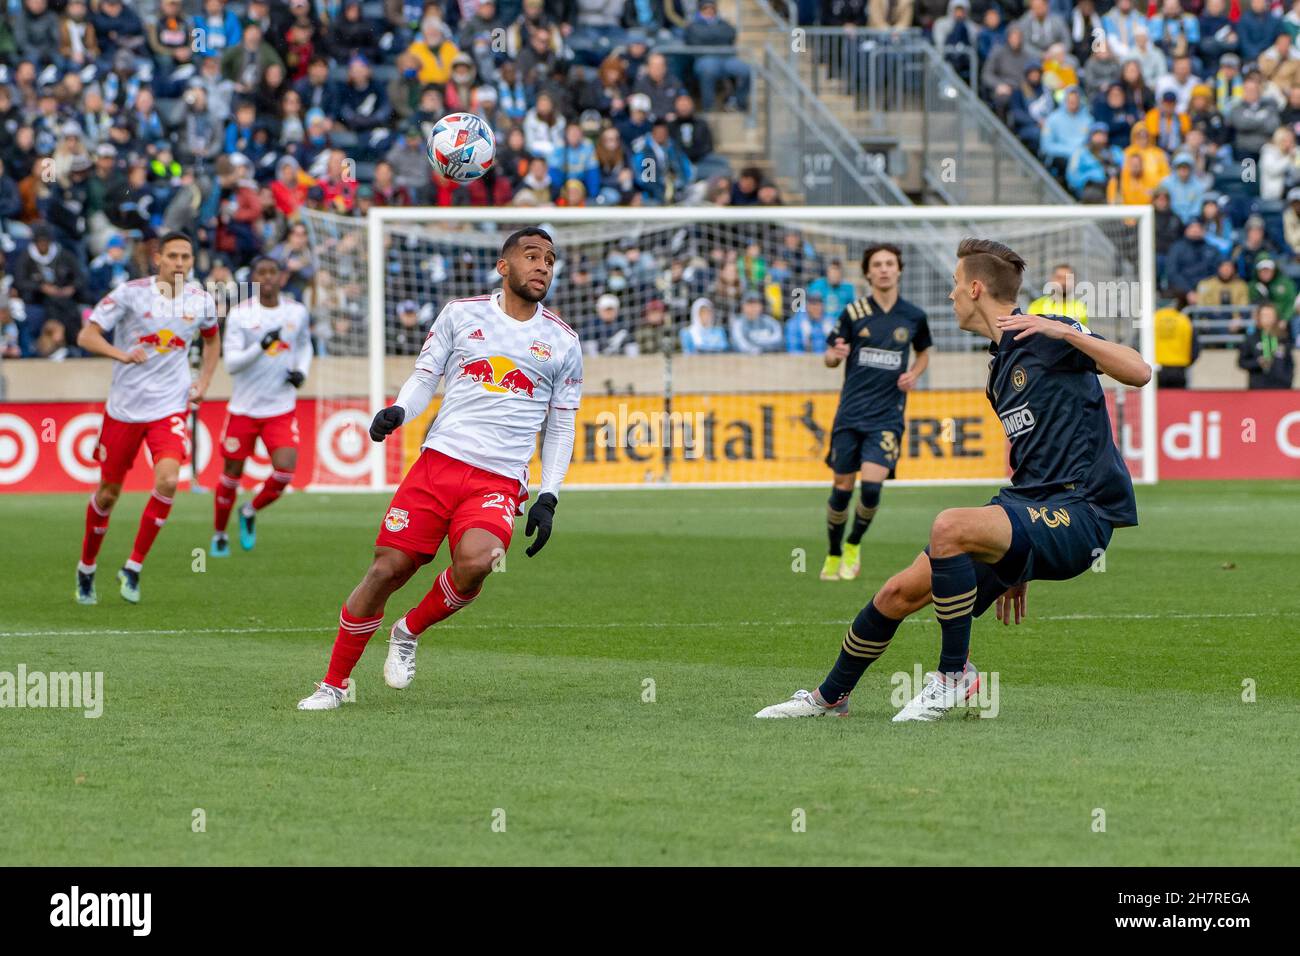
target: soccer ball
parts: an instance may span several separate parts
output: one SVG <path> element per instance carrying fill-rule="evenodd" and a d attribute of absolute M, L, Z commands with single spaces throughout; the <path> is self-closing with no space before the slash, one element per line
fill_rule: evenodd
<path fill-rule="evenodd" d="M 437 122 L 429 136 L 427 144 L 427 158 L 442 177 L 458 183 L 466 183 L 481 177 L 493 165 L 496 149 L 495 138 L 488 123 L 475 114 L 460 112 L 445 116 Z"/>

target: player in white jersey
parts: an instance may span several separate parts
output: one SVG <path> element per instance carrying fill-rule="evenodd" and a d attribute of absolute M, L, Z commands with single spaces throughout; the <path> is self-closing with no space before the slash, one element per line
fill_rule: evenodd
<path fill-rule="evenodd" d="M 541 304 L 553 278 L 555 253 L 550 235 L 532 227 L 516 232 L 505 241 L 497 266 L 504 288 L 493 294 L 448 302 L 436 320 L 416 361 L 415 372 L 401 389 L 394 405 L 378 412 L 370 428 L 371 439 L 379 441 L 427 408 L 441 379 L 446 383 L 444 398 L 417 460 L 402 482 L 381 524 L 372 566 L 344 604 L 328 671 L 317 691 L 297 705 L 304 710 L 334 709 L 341 703 L 351 673 L 371 636 L 382 624 L 386 600 L 436 554 L 445 536 L 450 540 L 451 564 L 438 575 L 430 592 L 393 625 L 383 677 L 390 687 L 402 689 L 414 678 L 417 636 L 473 600 L 497 559 L 508 548 L 519 504 L 528 494 L 528 465 L 543 425 L 541 493 L 528 512 L 526 535 L 537 537 L 525 553 L 533 557 L 550 537 L 558 490 L 572 456 L 575 418 L 581 395 L 582 357 L 577 334 Z"/>
<path fill-rule="evenodd" d="M 214 532 L 209 553 L 216 558 L 231 554 L 226 531 L 246 461 L 260 436 L 269 454 L 273 470 L 256 496 L 239 511 L 240 543 L 245 551 L 255 547 L 255 513 L 277 500 L 291 482 L 296 465 L 299 434 L 295 413 L 296 391 L 305 381 L 312 357 L 310 322 L 306 308 L 295 300 L 281 295 L 283 273 L 278 263 L 267 256 L 253 261 L 251 273 L 257 297 L 240 302 L 228 313 L 222 352 L 234 385 L 220 444 L 225 461 L 214 499 Z"/>
<path fill-rule="evenodd" d="M 140 601 L 139 579 L 143 561 L 170 512 L 181 466 L 191 453 L 186 413 L 204 398 L 221 354 L 215 299 L 196 282 L 186 280 L 194 261 L 192 240 L 181 232 L 164 235 L 155 258 L 157 276 L 129 281 L 101 299 L 78 335 L 77 344 L 88 352 L 116 360 L 96 456 L 101 466 L 101 480 L 87 507 L 81 560 L 78 565 L 76 599 L 81 604 L 97 604 L 94 580 L 97 556 L 125 478 L 143 442 L 147 445 L 153 463 L 154 487 L 141 519 L 131 556 L 118 575 L 121 597 L 134 604 Z M 202 336 L 202 362 L 198 382 L 192 382 L 187 350 L 195 336 Z M 117 345 L 111 344 L 106 335 L 112 334 Z"/>

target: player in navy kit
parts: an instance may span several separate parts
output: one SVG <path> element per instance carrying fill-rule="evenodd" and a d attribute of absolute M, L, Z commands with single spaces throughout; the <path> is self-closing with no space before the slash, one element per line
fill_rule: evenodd
<path fill-rule="evenodd" d="M 899 711 L 894 721 L 938 719 L 976 692 L 979 676 L 968 660 L 971 622 L 996 601 L 998 618 L 1005 624 L 1024 618 L 1026 585 L 1031 580 L 1063 580 L 1082 574 L 1108 546 L 1114 528 L 1138 524 L 1131 477 L 1114 441 L 1099 372 L 1131 387 L 1147 385 L 1152 370 L 1134 349 L 1100 339 L 1079 322 L 1065 317 L 1022 314 L 1015 306 L 1025 262 L 1008 247 L 990 240 L 966 239 L 960 243 L 951 299 L 960 328 L 990 338 L 991 359 L 987 395 L 1002 421 L 1010 446 L 1013 482 L 984 507 L 946 509 L 933 521 L 929 545 L 907 569 L 893 576 L 861 611 L 848 630 L 835 666 L 816 692 L 799 691 L 791 699 L 758 712 L 759 717 L 844 715 L 849 695 L 869 664 L 884 652 L 903 618 L 933 602 L 943 635 L 939 665 L 919 694 Z"/>
<path fill-rule="evenodd" d="M 846 361 L 845 375 L 826 462 L 834 474 L 827 518 L 829 552 L 820 575 L 822 580 L 853 580 L 860 571 L 860 541 L 877 513 L 883 481 L 892 474 L 901 450 L 906 396 L 928 366 L 931 338 L 924 311 L 899 296 L 898 286 L 902 268 L 901 249 L 884 242 L 865 249 L 862 269 L 871 286 L 871 294 L 847 305 L 836 328 L 828 337 L 824 363 L 833 368 Z M 860 498 L 846 545 L 842 543 L 855 480 L 861 481 Z M 908 369 L 909 348 L 917 355 Z"/>

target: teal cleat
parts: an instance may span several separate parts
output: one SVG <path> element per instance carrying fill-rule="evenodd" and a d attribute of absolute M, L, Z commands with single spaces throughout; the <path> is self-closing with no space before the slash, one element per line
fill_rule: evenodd
<path fill-rule="evenodd" d="M 256 542 L 255 521 L 255 516 L 246 516 L 242 509 L 239 511 L 239 521 L 240 543 L 243 550 L 250 551 L 254 548 Z"/>
<path fill-rule="evenodd" d="M 209 551 L 209 555 L 213 557 L 229 557 L 231 553 L 228 536 L 224 534 L 218 533 L 213 535 L 210 545 Z"/>
<path fill-rule="evenodd" d="M 77 603 L 83 605 L 94 605 L 98 603 L 94 580 L 94 572 L 87 573 L 77 570 L 77 585 L 75 595 Z"/>
<path fill-rule="evenodd" d="M 136 604 L 140 602 L 139 572 L 124 568 L 119 571 L 117 576 L 120 583 L 120 593 L 123 599 L 132 604 Z"/>

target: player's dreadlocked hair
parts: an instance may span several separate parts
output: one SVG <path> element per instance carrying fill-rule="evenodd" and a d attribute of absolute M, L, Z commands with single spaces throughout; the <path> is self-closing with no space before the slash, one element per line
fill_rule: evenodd
<path fill-rule="evenodd" d="M 1026 264 L 1022 257 L 1007 246 L 993 240 L 967 237 L 958 244 L 957 259 L 964 261 L 967 278 L 979 279 L 995 299 L 1005 302 L 1013 302 L 1017 298 Z"/>
<path fill-rule="evenodd" d="M 888 252 L 893 254 L 896 260 L 900 274 L 903 270 L 903 260 L 901 249 L 895 244 L 888 242 L 877 242 L 870 245 L 864 250 L 861 262 L 863 275 L 868 275 L 870 262 L 874 255 L 880 252 Z"/>
<path fill-rule="evenodd" d="M 506 240 L 501 249 L 501 258 L 507 256 L 514 247 L 525 238 L 531 236 L 537 236 L 542 238 L 554 245 L 554 240 L 548 232 L 538 227 L 526 227 L 511 234 Z"/>

